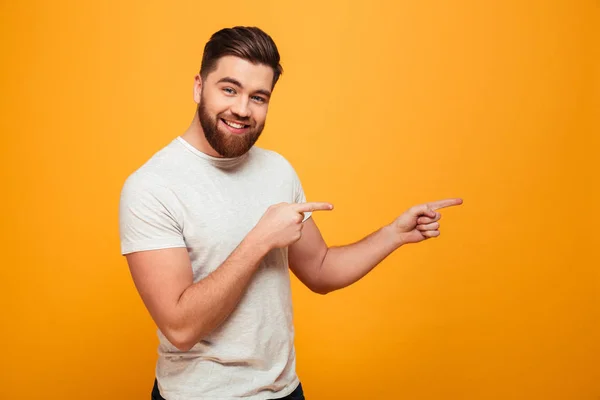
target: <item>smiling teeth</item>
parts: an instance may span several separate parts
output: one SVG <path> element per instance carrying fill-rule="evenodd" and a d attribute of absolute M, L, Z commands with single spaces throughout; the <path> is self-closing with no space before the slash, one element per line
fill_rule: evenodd
<path fill-rule="evenodd" d="M 234 123 L 233 122 L 225 121 L 226 124 L 234 128 L 239 129 L 246 127 L 244 126 L 246 125 Z"/>

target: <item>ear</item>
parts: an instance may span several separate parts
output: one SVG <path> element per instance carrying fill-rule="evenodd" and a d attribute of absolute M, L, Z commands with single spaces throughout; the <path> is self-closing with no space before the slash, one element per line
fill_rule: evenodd
<path fill-rule="evenodd" d="M 202 87 L 202 79 L 201 77 L 198 73 L 194 78 L 193 97 L 195 102 L 198 104 L 200 103 Z"/>

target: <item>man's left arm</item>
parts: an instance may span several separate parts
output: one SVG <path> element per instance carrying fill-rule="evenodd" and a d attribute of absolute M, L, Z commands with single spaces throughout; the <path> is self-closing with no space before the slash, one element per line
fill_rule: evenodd
<path fill-rule="evenodd" d="M 357 242 L 343 246 L 328 247 L 312 217 L 304 222 L 301 239 L 289 246 L 289 258 L 290 268 L 300 281 L 313 291 L 317 293 L 323 294 L 346 287 L 361 279 L 393 252 L 405 244 L 422 242 L 427 239 L 439 236 L 439 222 L 441 215 L 437 210 L 443 208 L 462 204 L 462 199 L 448 199 L 419 205 L 412 207 L 392 222 L 367 236 Z"/>

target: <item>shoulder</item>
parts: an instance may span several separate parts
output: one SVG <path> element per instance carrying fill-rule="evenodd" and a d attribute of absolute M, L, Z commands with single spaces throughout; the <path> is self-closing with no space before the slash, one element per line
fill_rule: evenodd
<path fill-rule="evenodd" d="M 122 197 L 128 194 L 136 194 L 149 193 L 158 194 L 167 190 L 171 181 L 170 176 L 172 172 L 178 170 L 178 164 L 181 159 L 181 150 L 175 141 L 173 141 L 156 152 L 140 166 L 128 175 L 125 179 L 122 186 Z"/>
<path fill-rule="evenodd" d="M 268 165 L 279 169 L 288 172 L 294 172 L 294 168 L 290 161 L 284 156 L 278 152 L 273 150 L 258 147 L 254 146 L 252 150 L 253 154 L 253 157 Z"/>

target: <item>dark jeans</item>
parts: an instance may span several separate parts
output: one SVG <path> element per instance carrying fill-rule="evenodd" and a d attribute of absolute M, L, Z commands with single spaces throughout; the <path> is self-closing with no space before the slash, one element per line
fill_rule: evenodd
<path fill-rule="evenodd" d="M 301 382 L 292 393 L 285 397 L 278 399 L 279 400 L 305 400 Z M 153 385 L 151 400 L 165 400 L 161 395 L 159 391 L 156 378 Z"/>

